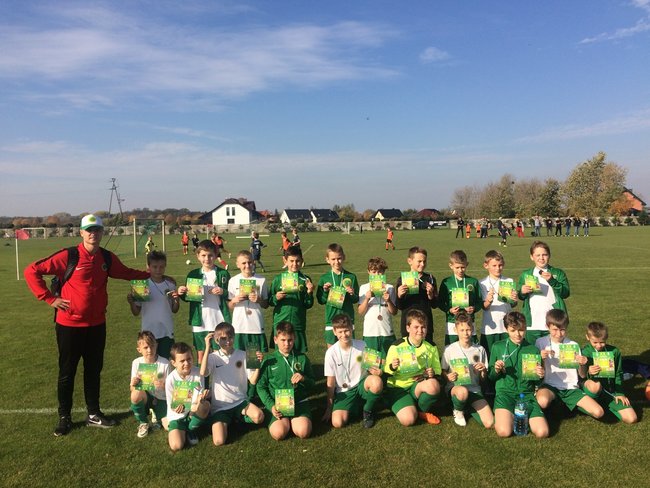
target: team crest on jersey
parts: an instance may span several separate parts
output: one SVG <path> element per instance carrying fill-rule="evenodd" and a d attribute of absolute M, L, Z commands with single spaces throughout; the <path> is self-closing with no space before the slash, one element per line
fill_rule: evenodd
<path fill-rule="evenodd" d="M 341 283 L 343 287 L 350 287 L 352 286 L 352 282 L 351 278 L 347 277 L 343 279 Z"/>
<path fill-rule="evenodd" d="M 296 372 L 301 371 L 302 366 L 300 366 L 302 365 L 298 362 L 294 364 L 294 369 Z"/>
<path fill-rule="evenodd" d="M 467 287 L 468 291 L 470 292 L 474 291 L 474 286 L 471 284 L 470 283 Z"/>
<path fill-rule="evenodd" d="M 362 363 L 362 355 L 359 355 L 356 357 L 356 361 L 360 363 L 361 361 Z"/>
<path fill-rule="evenodd" d="M 107 272 L 108 271 L 108 267 L 106 263 L 103 263 L 102 266 L 102 270 Z"/>
<path fill-rule="evenodd" d="M 240 360 L 236 362 L 236 366 L 237 368 L 241 368 L 243 364 L 241 360 Z"/>

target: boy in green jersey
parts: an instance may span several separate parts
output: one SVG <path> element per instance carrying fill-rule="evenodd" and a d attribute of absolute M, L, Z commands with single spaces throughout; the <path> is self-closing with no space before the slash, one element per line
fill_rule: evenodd
<path fill-rule="evenodd" d="M 513 431 L 514 409 L 520 394 L 524 393 L 524 400 L 528 405 L 529 423 L 531 431 L 538 438 L 548 437 L 549 433 L 548 424 L 534 394 L 535 390 L 544 376 L 544 369 L 541 363 L 540 350 L 526 341 L 526 321 L 524 315 L 518 312 L 509 312 L 504 319 L 508 339 L 494 343 L 491 351 L 488 376 L 490 380 L 496 383 L 496 393 L 494 402 L 495 430 L 499 437 L 509 437 Z M 534 366 L 533 374 L 535 378 L 528 379 L 524 374 L 524 364 L 525 354 L 534 359 L 539 357 L 539 362 Z"/>
<path fill-rule="evenodd" d="M 295 335 L 293 327 L 289 322 L 282 322 L 276 325 L 276 334 L 274 338 L 276 350 L 265 359 L 261 367 L 259 379 L 257 383 L 257 393 L 266 410 L 265 417 L 270 419 L 269 432 L 275 440 L 282 440 L 291 432 L 303 439 L 309 437 L 312 429 L 311 412 L 308 396 L 315 383 L 310 361 L 305 355 L 294 350 L 294 341 Z M 290 406 L 291 413 L 286 413 L 285 406 Z"/>
<path fill-rule="evenodd" d="M 470 317 L 473 323 L 474 319 L 474 314 L 482 308 L 481 292 L 479 283 L 477 279 L 466 275 L 466 269 L 469 263 L 466 253 L 461 250 L 456 250 L 450 253 L 449 262 L 449 266 L 452 271 L 452 276 L 446 278 L 441 282 L 438 301 L 439 307 L 446 315 L 446 321 L 445 346 L 458 341 L 458 337 L 455 332 L 454 325 L 457 316 L 461 311 L 465 311 Z M 477 342 L 476 334 L 471 341 Z"/>
<path fill-rule="evenodd" d="M 320 278 L 317 289 L 316 298 L 321 305 L 325 305 L 325 328 L 324 337 L 328 348 L 332 346 L 337 340 L 332 328 L 332 318 L 339 313 L 344 313 L 349 316 L 354 327 L 354 304 L 358 303 L 359 297 L 359 287 L 356 275 L 344 269 L 343 264 L 345 260 L 345 255 L 341 245 L 333 243 L 328 246 L 326 254 L 326 261 L 332 269 Z"/>
<path fill-rule="evenodd" d="M 301 272 L 303 260 L 300 248 L 292 246 L 287 249 L 283 260 L 287 270 L 274 278 L 269 291 L 269 305 L 273 306 L 273 326 L 272 339 L 276 336 L 276 326 L 284 321 L 292 324 L 294 329 L 294 350 L 300 353 L 305 353 L 308 349 L 306 334 L 306 313 L 314 304 L 313 291 L 314 287 L 310 277 Z M 296 282 L 294 287 L 287 288 L 295 276 Z M 275 344 L 271 339 L 269 347 L 274 348 Z"/>
<path fill-rule="evenodd" d="M 439 379 L 442 371 L 437 347 L 429 343 L 425 340 L 427 329 L 427 318 L 423 311 L 412 309 L 406 312 L 406 328 L 407 336 L 397 342 L 389 348 L 383 372 L 388 373 L 387 386 L 384 397 L 387 404 L 402 425 L 407 426 L 413 426 L 419 418 L 430 424 L 435 425 L 440 423 L 440 419 L 434 414 L 429 411 L 439 399 L 441 389 Z"/>
<path fill-rule="evenodd" d="M 587 357 L 587 374 L 588 378 L 585 382 L 583 387 L 586 394 L 595 399 L 603 408 L 607 408 L 619 419 L 628 425 L 637 422 L 637 415 L 623 391 L 622 380 L 623 371 L 622 366 L 622 357 L 619 349 L 606 343 L 608 336 L 608 330 L 605 324 L 598 322 L 592 322 L 587 325 L 587 336 L 588 344 L 583 347 L 582 354 Z M 606 360 L 609 371 L 604 371 L 602 367 L 597 364 L 594 358 L 599 353 L 608 353 L 602 355 Z"/>

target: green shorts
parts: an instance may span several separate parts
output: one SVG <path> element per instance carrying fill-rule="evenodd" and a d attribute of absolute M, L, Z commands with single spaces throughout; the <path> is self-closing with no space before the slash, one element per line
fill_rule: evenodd
<path fill-rule="evenodd" d="M 241 412 L 249 405 L 249 401 L 246 400 L 231 408 L 230 409 L 218 411 L 212 414 L 207 418 L 210 425 L 219 422 L 229 425 L 233 423 L 243 421 L 246 423 L 253 423 L 250 418 Z"/>
<path fill-rule="evenodd" d="M 159 423 L 162 418 L 164 418 L 167 416 L 167 405 L 166 400 L 162 400 L 154 396 L 150 393 L 146 392 L 147 396 L 147 400 L 146 407 L 147 411 L 152 408 Z"/>
<path fill-rule="evenodd" d="M 416 381 L 408 389 L 398 388 L 388 386 L 384 391 L 385 392 L 384 397 L 386 405 L 390 408 L 393 413 L 396 414 L 404 408 L 412 406 L 417 408 L 417 399 L 415 395 L 415 390 L 418 384 Z"/>
<path fill-rule="evenodd" d="M 615 400 L 609 393 L 601 390 L 601 394 L 595 395 L 590 392 L 585 388 L 584 393 L 588 396 L 596 400 L 602 408 L 608 410 L 618 418 L 620 419 L 618 412 L 628 408 L 632 408 L 632 406 L 627 406 L 620 402 L 616 402 Z"/>
<path fill-rule="evenodd" d="M 259 334 L 237 334 L 236 332 L 234 339 L 234 348 L 246 351 L 248 344 L 255 344 L 258 351 L 264 352 L 268 352 L 268 345 L 266 337 L 263 333 Z"/>
<path fill-rule="evenodd" d="M 505 333 L 489 334 L 481 334 L 480 340 L 479 342 L 482 347 L 487 351 L 488 356 L 494 343 L 508 338 L 508 334 L 504 332 Z"/>
<path fill-rule="evenodd" d="M 555 396 L 555 400 L 559 400 L 566 405 L 569 410 L 572 411 L 577 407 L 578 402 L 580 402 L 586 395 L 582 390 L 578 388 L 574 389 L 568 389 L 562 390 L 547 384 L 542 384 L 539 389 L 543 388 L 553 392 Z"/>
<path fill-rule="evenodd" d="M 505 409 L 514 414 L 515 405 L 519 398 L 519 393 L 515 392 L 511 392 L 497 391 L 494 400 L 494 412 L 498 409 Z M 524 399 L 528 406 L 529 414 L 529 418 L 544 417 L 543 412 L 536 399 L 533 393 L 525 393 Z"/>
<path fill-rule="evenodd" d="M 385 358 L 390 347 L 392 345 L 396 342 L 396 338 L 394 334 L 390 336 L 364 336 L 363 339 L 367 347 L 373 349 L 382 353 L 382 357 Z"/>
<path fill-rule="evenodd" d="M 475 393 L 468 390 L 468 397 L 466 401 L 466 408 L 467 408 L 471 407 L 473 403 L 481 400 L 485 400 L 485 399 L 482 393 Z M 450 400 L 452 396 L 451 393 L 451 387 L 448 392 L 448 393 Z M 457 385 L 460 386 L 465 386 L 463 385 Z"/>
<path fill-rule="evenodd" d="M 537 339 L 541 338 L 542 337 L 548 336 L 549 334 L 548 330 L 535 330 L 527 329 L 526 334 L 526 339 L 529 343 L 534 345 Z"/>
<path fill-rule="evenodd" d="M 201 332 L 193 332 L 193 345 L 197 351 L 205 351 L 205 337 L 211 332 L 207 331 Z M 218 350 L 219 348 L 218 343 L 211 339 L 211 344 L 212 350 Z"/>
<path fill-rule="evenodd" d="M 206 422 L 206 419 L 202 419 L 194 415 L 190 416 L 189 415 L 181 419 L 173 420 L 169 421 L 169 431 L 175 430 L 190 431 L 194 431 Z"/>
<path fill-rule="evenodd" d="M 288 418 L 306 417 L 311 420 L 312 416 L 310 403 L 307 399 L 296 404 L 295 403 L 295 407 L 294 416 Z M 277 420 L 278 420 L 271 411 L 265 409 L 265 416 L 268 420 L 268 427 Z"/>
<path fill-rule="evenodd" d="M 174 339 L 170 337 L 163 337 L 156 340 L 157 342 L 157 354 L 165 359 L 169 359 L 170 353 L 171 348 L 174 343 Z"/>
<path fill-rule="evenodd" d="M 332 410 L 344 410 L 349 412 L 355 416 L 359 416 L 368 397 L 368 393 L 365 389 L 364 382 L 365 384 L 365 377 L 357 386 L 357 387 L 347 391 L 338 393 L 335 396 Z"/>

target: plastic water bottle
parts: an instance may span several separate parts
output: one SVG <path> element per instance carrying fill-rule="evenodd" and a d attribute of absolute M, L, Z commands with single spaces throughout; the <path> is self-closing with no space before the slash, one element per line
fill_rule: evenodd
<path fill-rule="evenodd" d="M 527 405 L 524 399 L 524 394 L 520 392 L 519 399 L 515 405 L 514 414 L 514 420 L 513 431 L 516 436 L 524 436 L 528 434 L 528 410 Z"/>

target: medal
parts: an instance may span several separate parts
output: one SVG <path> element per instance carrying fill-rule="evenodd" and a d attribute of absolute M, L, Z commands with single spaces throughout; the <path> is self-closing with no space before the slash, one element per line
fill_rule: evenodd
<path fill-rule="evenodd" d="M 348 384 L 347 383 L 343 383 L 342 386 L 345 390 L 346 389 L 348 388 Z"/>
<path fill-rule="evenodd" d="M 381 314 L 377 316 L 377 319 L 380 321 L 384 320 L 383 319 L 383 317 Z"/>
<path fill-rule="evenodd" d="M 246 312 L 247 315 L 251 315 L 252 313 L 253 312 L 249 309 L 247 309 Z"/>

